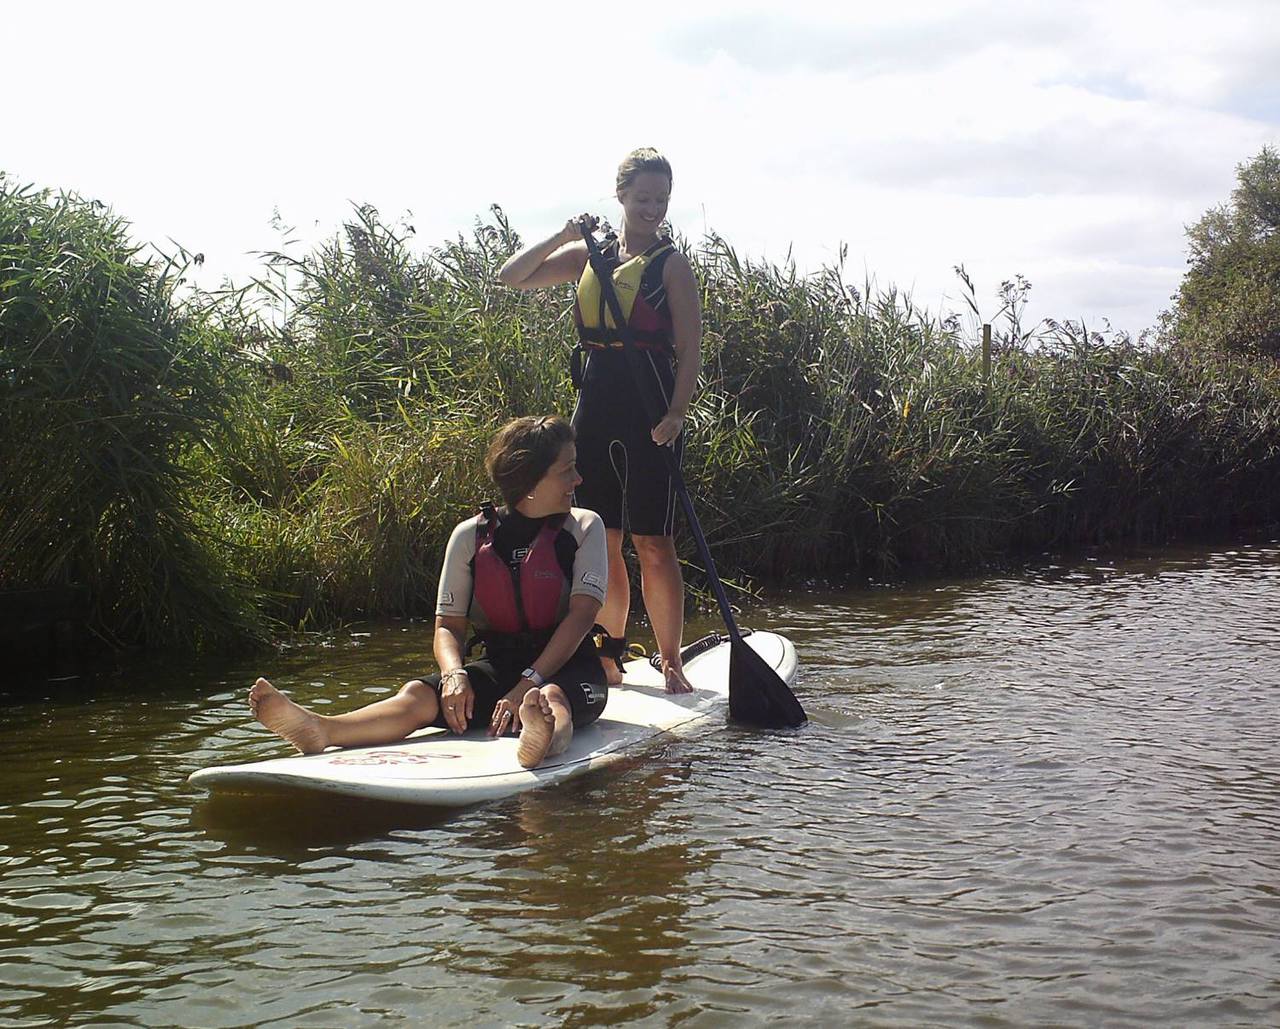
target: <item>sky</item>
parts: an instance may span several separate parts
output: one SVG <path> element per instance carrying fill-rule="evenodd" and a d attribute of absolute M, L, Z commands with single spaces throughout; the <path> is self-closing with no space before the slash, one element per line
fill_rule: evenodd
<path fill-rule="evenodd" d="M 1280 139 L 1280 24 L 1275 0 L 1080 0 L 1041 5 L 977 0 L 820 3 L 687 2 L 680 4 L 308 2 L 74 2 L 6 5 L 0 33 L 9 102 L 0 121 L 0 169 L 12 179 L 95 197 L 132 223 L 136 239 L 205 254 L 201 284 L 245 280 L 260 267 L 256 253 L 282 247 L 281 222 L 302 247 L 334 235 L 355 204 L 372 204 L 389 220 L 407 219 L 420 251 L 468 231 L 498 203 L 527 242 L 545 238 L 582 210 L 618 220 L 612 185 L 618 162 L 635 146 L 656 146 L 674 165 L 671 223 L 694 243 L 713 230 L 747 257 L 821 268 L 847 247 L 846 278 L 896 288 L 930 311 L 966 311 L 955 265 L 966 266 L 985 316 L 996 313 L 998 284 L 1021 273 L 1033 285 L 1024 322 L 1049 317 L 1139 333 L 1168 308 L 1185 268 L 1185 228 L 1231 195 L 1237 166 Z"/>

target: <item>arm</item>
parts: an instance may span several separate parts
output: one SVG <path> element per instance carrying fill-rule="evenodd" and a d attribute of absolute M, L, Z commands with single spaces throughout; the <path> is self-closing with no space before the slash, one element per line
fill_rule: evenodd
<path fill-rule="evenodd" d="M 698 382 L 701 365 L 702 321 L 698 285 L 688 261 L 683 254 L 676 252 L 668 258 L 663 268 L 663 279 L 674 328 L 674 346 L 677 363 L 672 399 L 667 414 L 651 433 L 657 445 L 670 445 L 678 437 Z"/>
<path fill-rule="evenodd" d="M 436 617 L 433 644 L 433 653 L 442 674 L 461 669 L 464 663 L 464 652 L 467 623 L 466 618 L 455 616 L 438 616 Z"/>
<path fill-rule="evenodd" d="M 534 671 L 543 674 L 549 684 L 555 677 L 545 675 L 546 670 L 559 670 L 571 656 L 594 625 L 601 606 L 599 599 L 583 594 L 575 594 L 570 597 L 568 614 L 557 627 L 553 635 L 532 665 Z M 519 732 L 521 728 L 519 708 L 527 692 L 538 688 L 529 678 L 522 678 L 495 706 L 494 720 L 489 729 L 490 736 L 499 735 L 503 730 L 502 712 L 507 709 L 511 714 L 510 727 L 512 732 Z"/>
<path fill-rule="evenodd" d="M 570 597 L 568 614 L 560 623 L 549 641 L 533 664 L 533 668 L 549 678 L 551 673 L 561 668 L 575 652 L 595 623 L 601 604 L 597 599 L 583 594 L 577 594 Z M 533 685 L 522 679 L 524 689 L 521 694 Z"/>
<path fill-rule="evenodd" d="M 594 223 L 595 219 L 585 214 L 578 218 L 570 219 L 558 233 L 526 248 L 507 260 L 499 273 L 500 282 L 510 287 L 524 290 L 572 282 L 580 276 L 586 263 L 587 253 L 578 225 L 582 218 Z"/>
<path fill-rule="evenodd" d="M 463 617 L 437 614 L 433 642 L 433 652 L 441 672 L 441 701 L 446 720 L 452 730 L 458 733 L 464 732 L 474 710 L 474 694 L 467 675 L 462 669 L 464 661 L 467 620 Z M 461 702 L 452 706 L 445 701 L 454 696 Z"/>
<path fill-rule="evenodd" d="M 456 733 L 464 732 L 474 710 L 474 695 L 467 674 L 461 670 L 464 663 L 468 611 L 472 594 L 473 582 L 470 562 L 474 555 L 476 519 L 472 518 L 459 523 L 454 529 L 447 544 L 439 580 L 433 650 L 441 675 L 441 704 L 447 724 Z"/>

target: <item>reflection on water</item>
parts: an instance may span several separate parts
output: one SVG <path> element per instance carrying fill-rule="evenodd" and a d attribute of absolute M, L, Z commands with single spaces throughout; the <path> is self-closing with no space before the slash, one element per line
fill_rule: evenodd
<path fill-rule="evenodd" d="M 267 851 L 287 860 L 303 855 L 317 847 L 333 847 L 370 842 L 401 831 L 447 830 L 448 823 L 461 817 L 459 810 L 388 803 L 371 804 L 350 798 L 300 793 L 258 798 L 246 796 L 214 795 L 198 800 L 192 810 L 192 822 L 211 839 L 221 841 L 228 850 Z"/>
<path fill-rule="evenodd" d="M 1017 577 L 848 592 L 796 591 L 748 619 L 791 635 L 803 657 L 799 690 L 813 721 L 798 733 L 760 733 L 722 725 L 585 780 L 458 812 L 326 800 L 207 798 L 184 783 L 195 767 L 278 754 L 280 747 L 244 717 L 243 687 L 266 670 L 306 702 L 343 710 L 387 693 L 423 669 L 424 627 L 393 627 L 281 655 L 270 667 L 134 665 L 129 675 L 0 706 L 0 1023 L 43 1024 L 491 1024 L 992 1023 L 1275 1023 L 1279 1020 L 1280 764 L 1274 739 L 1280 659 L 1274 640 L 1280 546 L 1048 567 Z"/>

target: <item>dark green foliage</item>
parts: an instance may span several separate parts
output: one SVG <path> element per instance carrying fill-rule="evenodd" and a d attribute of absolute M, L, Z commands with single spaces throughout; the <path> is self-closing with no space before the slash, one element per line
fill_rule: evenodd
<path fill-rule="evenodd" d="M 392 227 L 363 207 L 338 237 L 303 258 L 271 254 L 262 282 L 215 296 L 177 291 L 179 266 L 142 260 L 117 220 L 75 199 L 7 189 L 0 207 L 1 442 L 6 456 L 0 487 L 0 589 L 84 582 L 92 589 L 101 628 L 121 640 L 199 642 L 390 615 L 431 617 L 441 552 L 453 525 L 491 492 L 479 465 L 493 428 L 515 414 L 569 409 L 570 288 L 520 293 L 497 285 L 496 269 L 520 243 L 501 215 L 425 255 L 410 250 L 411 227 Z M 742 261 L 722 238 L 687 250 L 704 292 L 704 378 L 689 417 L 686 477 L 708 539 L 726 578 L 784 579 L 966 570 L 1019 554 L 1236 531 L 1280 520 L 1280 373 L 1271 361 L 1176 345 L 1158 349 L 1055 324 L 1028 334 L 1017 320 L 1029 285 L 1017 278 L 999 290 L 1003 320 L 990 382 L 957 317 L 931 317 L 894 290 L 849 287 L 839 265 L 805 277 L 791 267 Z M 699 580 L 691 541 L 680 539 L 692 583 Z M 1261 185 L 1250 209 L 1271 210 Z"/>
<path fill-rule="evenodd" d="M 288 625 L 303 627 L 362 617 L 431 614 L 439 565 L 450 528 L 490 494 L 480 461 L 495 427 L 515 415 L 570 407 L 562 293 L 519 294 L 498 286 L 494 272 L 518 242 L 499 214 L 494 224 L 478 224 L 472 238 L 449 242 L 424 259 L 408 251 L 409 226 L 395 231 L 365 206 L 339 237 L 300 260 L 275 253 L 260 309 L 245 291 L 223 300 L 221 320 L 236 322 L 235 334 L 257 368 L 236 399 L 236 430 L 206 463 L 207 497 L 243 556 L 242 574 L 260 585 L 263 610 Z M 268 315 L 286 311 L 282 325 Z"/>
<path fill-rule="evenodd" d="M 1174 336 L 1185 345 L 1229 353 L 1280 358 L 1280 154 L 1266 146 L 1252 161 L 1237 168 L 1238 184 L 1229 203 L 1208 211 L 1202 219 L 1188 229 L 1189 268 L 1177 296 L 1172 328 Z"/>
<path fill-rule="evenodd" d="M 712 239 L 694 262 L 705 287 L 707 383 L 697 403 L 717 437 L 689 452 L 703 496 L 714 498 L 719 519 L 710 519 L 729 567 L 768 577 L 840 573 L 887 574 L 901 568 L 959 571 L 1011 554 L 1130 542 L 1160 542 L 1184 535 L 1234 531 L 1280 519 L 1280 469 L 1276 458 L 1280 376 L 1268 363 L 1141 346 L 1121 335 L 1109 340 L 1071 324 L 1025 332 L 1018 319 L 1030 284 L 1016 278 L 998 291 L 1009 330 L 998 334 L 993 381 L 982 382 L 980 355 L 960 337 L 957 319 L 932 319 L 895 291 L 850 290 L 837 267 L 803 279 L 792 269 L 741 262 L 722 240 Z M 746 434 L 750 442 L 730 468 L 722 459 L 720 440 Z"/>
<path fill-rule="evenodd" d="M 86 585 L 93 599 L 93 627 L 114 642 L 186 645 L 243 636 L 249 627 L 241 596 L 225 575 L 219 542 L 203 532 L 191 500 L 192 481 L 182 461 L 187 450 L 206 444 L 223 416 L 224 370 L 203 320 L 174 302 L 182 265 L 172 261 L 142 259 L 121 222 L 95 203 L 12 186 L 0 176 L 0 454 L 0 589 Z"/>

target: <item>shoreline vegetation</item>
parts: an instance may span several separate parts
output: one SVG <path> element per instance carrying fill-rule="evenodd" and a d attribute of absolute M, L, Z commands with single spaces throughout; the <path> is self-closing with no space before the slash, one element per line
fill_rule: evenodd
<path fill-rule="evenodd" d="M 520 242 L 497 207 L 465 236 L 420 253 L 409 246 L 413 231 L 361 206 L 333 239 L 306 255 L 266 254 L 258 282 L 213 293 L 193 288 L 184 277 L 200 255 L 157 256 L 131 240 L 128 225 L 101 204 L 0 178 L 0 593 L 76 588 L 86 599 L 86 625 L 108 645 L 193 650 L 239 646 L 354 620 L 432 615 L 441 553 L 451 527 L 489 493 L 478 460 L 493 428 L 514 415 L 571 410 L 569 291 L 507 291 L 495 271 Z M 839 264 L 804 277 L 792 266 L 746 261 L 714 234 L 696 244 L 681 240 L 703 288 L 705 371 L 689 417 L 685 475 L 717 563 L 728 579 L 757 582 L 958 572 L 1087 547 L 1159 543 L 1242 534 L 1280 521 L 1280 377 L 1274 357 L 1201 346 L 1177 316 L 1139 339 L 1068 323 L 1020 324 L 1028 283 L 1006 282 L 986 319 L 970 282 L 965 316 L 924 312 L 896 289 L 849 285 Z M 991 373 L 986 378 L 976 337 L 984 320 L 995 324 Z M 694 587 L 701 583 L 689 535 L 677 539 Z"/>

